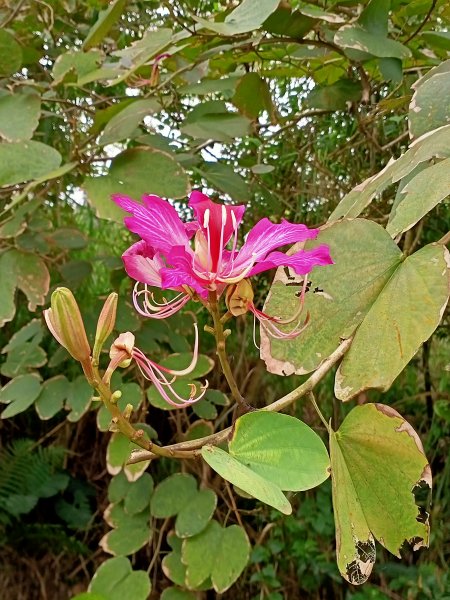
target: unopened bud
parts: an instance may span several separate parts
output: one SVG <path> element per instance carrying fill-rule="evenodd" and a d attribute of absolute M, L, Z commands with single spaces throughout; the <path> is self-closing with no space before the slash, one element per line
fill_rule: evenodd
<path fill-rule="evenodd" d="M 111 293 L 106 300 L 104 304 L 98 320 L 94 345 L 93 354 L 94 358 L 97 359 L 105 342 L 114 329 L 116 318 L 118 296 L 117 293 Z"/>
<path fill-rule="evenodd" d="M 245 279 L 243 279 L 236 284 L 229 286 L 226 293 L 226 304 L 228 309 L 233 316 L 239 316 L 244 314 L 249 310 L 249 306 L 253 301 L 254 295 L 252 287 L 249 281 Z"/>
<path fill-rule="evenodd" d="M 110 349 L 110 357 L 112 361 L 119 353 L 123 355 L 124 359 L 120 362 L 118 366 L 124 368 L 130 365 L 132 358 L 132 353 L 134 346 L 135 340 L 135 336 L 131 332 L 127 332 L 119 335 L 117 339 L 113 343 Z"/>
<path fill-rule="evenodd" d="M 59 287 L 53 293 L 51 299 L 51 308 L 44 311 L 44 315 L 48 328 L 60 344 L 70 353 L 72 357 L 82 363 L 89 362 L 91 352 L 80 311 L 76 301 L 71 291 L 63 287 Z"/>
<path fill-rule="evenodd" d="M 127 404 L 123 412 L 123 416 L 128 422 L 133 412 L 133 405 L 131 404 Z"/>

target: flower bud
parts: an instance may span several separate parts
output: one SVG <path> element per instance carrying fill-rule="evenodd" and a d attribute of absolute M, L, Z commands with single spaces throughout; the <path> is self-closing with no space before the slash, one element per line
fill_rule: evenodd
<path fill-rule="evenodd" d="M 113 343 L 110 349 L 110 357 L 112 361 L 119 355 L 123 355 L 123 359 L 118 366 L 124 368 L 130 365 L 132 358 L 132 354 L 134 346 L 135 340 L 135 336 L 131 332 L 127 332 L 119 335 L 117 339 Z"/>
<path fill-rule="evenodd" d="M 252 304 L 254 296 L 252 287 L 250 283 L 246 278 L 233 285 L 230 285 L 227 289 L 225 301 L 228 309 L 233 316 L 239 316 L 245 314 L 249 309 L 249 304 Z"/>
<path fill-rule="evenodd" d="M 94 358 L 98 360 L 98 357 L 105 342 L 114 329 L 116 318 L 118 296 L 117 293 L 111 293 L 106 300 L 104 304 L 98 320 L 94 345 L 93 354 Z"/>
<path fill-rule="evenodd" d="M 51 299 L 51 308 L 44 311 L 44 315 L 48 328 L 60 344 L 70 353 L 72 357 L 82 363 L 89 362 L 91 352 L 80 311 L 76 301 L 71 291 L 63 287 L 59 287 L 53 293 Z"/>

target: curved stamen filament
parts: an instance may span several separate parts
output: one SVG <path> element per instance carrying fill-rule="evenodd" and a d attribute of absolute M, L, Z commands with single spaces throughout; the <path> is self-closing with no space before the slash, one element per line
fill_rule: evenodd
<path fill-rule="evenodd" d="M 152 318 L 161 319 L 168 317 L 172 315 L 179 310 L 189 301 L 190 297 L 187 293 L 181 293 L 171 300 L 160 303 L 155 300 L 153 293 L 148 290 L 147 285 L 141 290 L 138 290 L 139 282 L 134 286 L 133 297 L 133 303 L 137 311 L 144 316 Z M 143 299 L 140 305 L 139 301 L 142 295 Z"/>

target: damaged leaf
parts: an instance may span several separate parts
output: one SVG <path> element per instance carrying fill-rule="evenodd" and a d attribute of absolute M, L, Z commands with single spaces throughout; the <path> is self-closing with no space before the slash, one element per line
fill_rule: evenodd
<path fill-rule="evenodd" d="M 364 584 L 371 572 L 376 558 L 375 539 L 398 558 L 405 541 L 413 545 L 413 551 L 429 544 L 429 531 L 428 514 L 416 504 L 414 491 L 423 486 L 431 487 L 431 471 L 418 435 L 396 410 L 382 404 L 366 404 L 354 408 L 348 415 L 338 430 L 330 434 L 333 502 L 336 530 L 337 563 L 342 576 L 353 585 Z"/>

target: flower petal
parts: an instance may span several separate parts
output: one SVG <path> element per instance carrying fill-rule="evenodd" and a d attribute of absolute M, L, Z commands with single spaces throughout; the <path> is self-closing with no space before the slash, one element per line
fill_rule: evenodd
<path fill-rule="evenodd" d="M 190 194 L 189 205 L 193 209 L 201 229 L 207 240 L 209 237 L 209 247 L 211 262 L 211 271 L 217 271 L 217 267 L 221 261 L 221 254 L 223 249 L 239 226 L 245 211 L 245 205 L 227 205 L 214 203 L 205 195 L 199 192 L 195 191 Z"/>
<path fill-rule="evenodd" d="M 315 239 L 319 233 L 319 229 L 309 229 L 305 224 L 293 224 L 282 218 L 281 224 L 274 224 L 268 218 L 263 218 L 250 230 L 235 262 L 235 269 L 239 269 L 250 260 L 257 262 L 262 260 L 273 250 L 284 245 L 298 242 L 310 239 Z"/>
<path fill-rule="evenodd" d="M 315 266 L 323 266 L 333 264 L 330 254 L 328 245 L 321 245 L 311 250 L 301 250 L 289 256 L 281 252 L 276 251 L 269 254 L 265 260 L 260 262 L 253 267 L 249 274 L 251 276 L 276 267 L 283 266 L 292 267 L 297 274 L 302 275 L 309 273 Z"/>
<path fill-rule="evenodd" d="M 185 246 L 189 244 L 189 238 L 184 224 L 179 217 L 177 211 L 169 202 L 162 199 L 160 197 L 151 195 L 142 197 L 144 204 L 139 203 L 126 196 L 116 194 L 112 196 L 113 201 L 126 211 L 134 216 L 124 218 L 125 224 L 130 231 L 137 234 L 153 248 L 157 251 L 167 254 L 173 246 L 181 245 Z"/>
<path fill-rule="evenodd" d="M 178 246 L 173 248 L 168 254 L 167 261 L 172 266 L 161 269 L 162 283 L 162 287 L 172 289 L 176 287 L 178 288 L 183 285 L 187 285 L 195 290 L 200 297 L 204 298 L 208 296 L 207 286 L 207 282 L 197 277 L 193 271 L 193 254 L 191 250 L 187 251 L 184 247 Z"/>
<path fill-rule="evenodd" d="M 148 245 L 146 241 L 141 240 L 130 247 L 122 256 L 126 272 L 129 276 L 137 281 L 153 286 L 160 287 L 162 284 L 160 271 L 165 265 L 164 261 L 159 253 L 155 253 L 153 249 Z"/>

